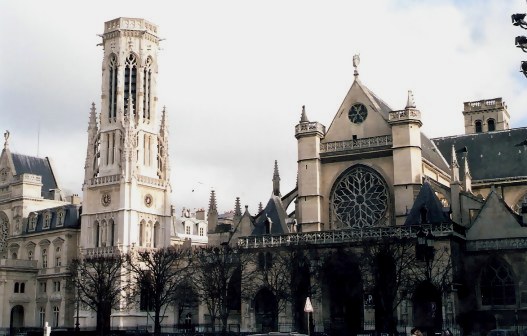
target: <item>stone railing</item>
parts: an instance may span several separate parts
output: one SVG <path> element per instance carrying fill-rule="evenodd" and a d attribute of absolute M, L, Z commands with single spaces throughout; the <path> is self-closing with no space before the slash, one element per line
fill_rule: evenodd
<path fill-rule="evenodd" d="M 422 119 L 421 118 L 421 113 L 419 110 L 411 108 L 406 108 L 408 109 L 402 110 L 389 112 L 389 122 L 393 122 L 407 120 L 413 119 L 418 120 Z"/>
<path fill-rule="evenodd" d="M 11 259 L 0 259 L 0 266 L 2 267 L 23 268 L 36 269 L 37 267 L 37 261 L 35 260 L 12 259 Z"/>
<path fill-rule="evenodd" d="M 121 174 L 116 174 L 114 175 L 104 176 L 93 178 L 89 181 L 91 181 L 91 185 L 100 185 L 118 182 L 120 181 Z"/>
<path fill-rule="evenodd" d="M 506 108 L 506 106 L 505 102 L 503 102 L 502 98 L 497 98 L 493 99 L 481 100 L 478 101 L 464 102 L 464 112 L 478 111 L 499 108 Z"/>
<path fill-rule="evenodd" d="M 106 247 L 87 248 L 82 251 L 84 256 L 87 257 L 110 256 L 111 256 L 115 254 L 121 254 L 122 250 L 117 246 L 104 246 Z"/>
<path fill-rule="evenodd" d="M 325 132 L 325 126 L 321 124 L 318 122 L 303 122 L 295 126 L 295 135 L 298 136 L 304 134 L 308 134 L 313 132 L 317 132 L 324 136 Z"/>
<path fill-rule="evenodd" d="M 364 138 L 344 141 L 340 141 L 324 143 L 320 143 L 320 153 L 328 153 L 345 151 L 365 149 L 375 148 L 385 146 L 392 146 L 392 135 L 387 135 L 383 136 Z"/>
<path fill-rule="evenodd" d="M 147 31 L 154 34 L 157 34 L 157 26 L 143 19 L 135 18 L 128 18 L 122 17 L 106 22 L 105 27 L 105 33 L 116 30 L 120 29 L 133 30 L 140 30 Z"/>
<path fill-rule="evenodd" d="M 138 175 L 137 178 L 138 182 L 141 183 L 146 184 L 163 187 L 166 186 L 166 181 L 161 179 L 154 178 L 142 175 Z"/>
<path fill-rule="evenodd" d="M 321 245 L 332 244 L 339 244 L 353 242 L 359 242 L 366 239 L 401 238 L 415 238 L 417 233 L 421 230 L 425 231 L 430 230 L 435 237 L 439 237 L 457 234 L 453 223 L 445 223 L 438 225 L 392 226 L 382 226 L 366 227 L 358 229 L 348 229 L 287 234 L 281 235 L 271 235 L 240 237 L 238 240 L 238 245 L 243 248 L 251 248 L 274 247 L 309 244 Z"/>

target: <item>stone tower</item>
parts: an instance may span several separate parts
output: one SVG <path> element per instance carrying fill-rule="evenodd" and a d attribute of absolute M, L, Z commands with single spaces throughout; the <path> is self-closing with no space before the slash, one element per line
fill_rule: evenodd
<path fill-rule="evenodd" d="M 83 189 L 83 205 L 81 237 L 81 248 L 94 252 L 102 253 L 114 251 L 116 247 L 161 247 L 169 244 L 171 207 L 169 200 L 170 192 L 168 154 L 168 124 L 165 108 L 158 119 L 157 106 L 157 84 L 159 39 L 157 26 L 143 19 L 133 18 L 119 18 L 106 22 L 101 44 L 103 48 L 101 110 L 97 116 L 94 103 L 91 109 L 88 130 L 88 142 Z"/>
<path fill-rule="evenodd" d="M 300 230 L 304 232 L 313 231 L 320 231 L 322 227 L 321 211 L 323 198 L 321 191 L 321 172 L 320 141 L 324 138 L 325 128 L 320 122 L 309 122 L 303 105 L 300 122 L 295 126 L 295 136 L 298 142 L 298 176 L 297 174 L 298 194 L 296 208 L 298 212 L 296 217 L 300 219 L 298 223 Z"/>
<path fill-rule="evenodd" d="M 465 134 L 488 132 L 493 131 L 506 130 L 510 128 L 510 116 L 507 110 L 507 106 L 501 97 L 499 98 L 489 99 L 476 101 L 464 102 L 464 108 L 463 112 L 465 129 Z"/>
<path fill-rule="evenodd" d="M 396 224 L 400 224 L 404 223 L 407 213 L 412 206 L 415 198 L 421 187 L 423 174 L 422 173 L 421 130 L 420 129 L 422 125 L 420 112 L 416 107 L 412 92 L 409 90 L 407 104 L 404 110 L 390 112 L 388 121 L 392 128 L 393 149 L 394 183 L 394 192 Z"/>

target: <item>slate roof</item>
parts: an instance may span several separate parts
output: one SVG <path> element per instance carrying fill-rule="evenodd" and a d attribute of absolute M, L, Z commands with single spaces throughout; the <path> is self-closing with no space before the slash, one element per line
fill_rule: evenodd
<path fill-rule="evenodd" d="M 28 225 L 24 229 L 24 234 L 29 234 L 41 232 L 45 232 L 58 229 L 69 228 L 80 228 L 81 215 L 82 211 L 81 205 L 67 204 L 66 205 L 35 211 L 37 215 L 37 221 L 36 226 L 34 230 L 29 230 L 29 218 L 28 221 Z M 50 224 L 48 228 L 44 228 L 44 217 L 48 210 L 51 214 L 51 220 Z M 64 225 L 59 225 L 58 217 L 58 213 L 61 209 L 65 209 Z"/>
<path fill-rule="evenodd" d="M 500 131 L 436 138 L 432 140 L 440 150 L 444 157 L 450 158 L 453 144 L 456 151 L 457 159 L 460 166 L 460 172 L 463 172 L 464 159 L 464 155 L 468 155 L 468 159 L 469 167 L 473 182 L 481 180 L 510 179 L 527 178 L 527 128 L 523 127 Z"/>
<path fill-rule="evenodd" d="M 58 189 L 58 185 L 54 176 L 52 168 L 48 158 L 41 158 L 12 153 L 11 155 L 15 170 L 17 176 L 18 175 L 26 173 L 31 174 L 38 175 L 42 177 L 42 191 L 41 196 L 47 199 L 51 199 L 52 197 L 49 189 Z"/>
<path fill-rule="evenodd" d="M 266 206 L 263 211 L 259 213 L 255 219 L 253 231 L 251 235 L 262 235 L 267 234 L 266 229 L 267 224 L 270 218 L 271 224 L 271 229 L 269 234 L 284 234 L 289 232 L 286 221 L 287 219 L 287 215 L 282 205 L 281 198 L 275 195 L 272 195 Z"/>
<path fill-rule="evenodd" d="M 406 219 L 405 225 L 434 224 L 438 224 L 447 222 L 451 222 L 449 215 L 444 210 L 442 205 L 429 182 L 425 180 Z M 426 216 L 426 220 L 423 220 L 422 209 L 425 209 Z"/>

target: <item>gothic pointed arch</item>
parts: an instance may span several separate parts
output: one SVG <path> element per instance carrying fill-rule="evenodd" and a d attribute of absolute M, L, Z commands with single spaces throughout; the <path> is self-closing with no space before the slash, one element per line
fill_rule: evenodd
<path fill-rule="evenodd" d="M 137 91 L 137 75 L 138 57 L 135 53 L 131 52 L 126 58 L 124 64 L 125 64 L 124 69 L 124 111 L 125 115 L 128 114 L 129 109 L 132 108 L 134 114 L 136 113 Z"/>
<path fill-rule="evenodd" d="M 389 215 L 390 203 L 390 194 L 388 186 L 385 179 L 378 171 L 368 166 L 362 164 L 358 164 L 350 167 L 340 174 L 333 185 L 330 195 L 330 219 L 331 227 L 336 228 L 359 228 L 386 224 Z"/>
<path fill-rule="evenodd" d="M 277 300 L 275 296 L 269 288 L 263 286 L 256 294 L 254 298 L 255 312 L 255 316 L 256 324 L 260 326 L 260 332 L 271 332 L 277 330 L 278 326 L 278 305 Z"/>
<path fill-rule="evenodd" d="M 479 293 L 481 306 L 501 306 L 516 305 L 516 277 L 509 263 L 502 259 L 496 256 L 491 256 L 481 270 L 479 278 Z"/>
<path fill-rule="evenodd" d="M 116 54 L 114 52 L 108 56 L 108 101 L 108 115 L 110 122 L 115 121 L 117 112 L 117 94 L 118 72 L 118 59 Z"/>

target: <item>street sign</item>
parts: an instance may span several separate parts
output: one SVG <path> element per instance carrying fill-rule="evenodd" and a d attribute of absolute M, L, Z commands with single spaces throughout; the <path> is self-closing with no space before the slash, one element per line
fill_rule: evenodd
<path fill-rule="evenodd" d="M 313 307 L 312 305 L 309 297 L 307 297 L 306 300 L 304 311 L 304 312 L 308 313 L 312 313 L 313 311 Z"/>

